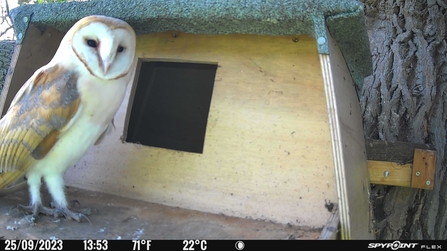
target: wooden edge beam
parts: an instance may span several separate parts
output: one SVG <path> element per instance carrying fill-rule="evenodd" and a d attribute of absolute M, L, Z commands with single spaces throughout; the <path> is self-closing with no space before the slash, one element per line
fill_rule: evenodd
<path fill-rule="evenodd" d="M 403 164 L 407 164 L 412 163 L 414 156 L 414 149 L 431 150 L 435 150 L 432 145 L 426 144 L 422 144 L 406 142 L 391 142 L 379 140 L 374 140 L 366 139 L 365 143 L 367 158 L 369 160 L 386 161 L 399 163 Z"/>
<path fill-rule="evenodd" d="M 413 167 L 411 181 L 411 187 L 416 188 L 432 190 L 434 183 L 434 178 L 436 163 L 436 152 L 431 150 L 415 149 L 414 154 Z"/>
<path fill-rule="evenodd" d="M 337 205 L 335 205 L 329 218 L 327 223 L 323 229 L 318 239 L 319 240 L 336 240 L 337 238 L 339 227 L 340 219 Z"/>
<path fill-rule="evenodd" d="M 412 168 L 412 164 L 400 164 L 395 162 L 368 160 L 368 166 L 370 181 L 370 183 L 376 184 L 409 187 L 411 187 Z"/>
<path fill-rule="evenodd" d="M 34 25 L 30 24 L 26 30 L 25 37 L 21 45 L 16 45 L 10 64 L 8 74 L 5 79 L 4 87 L 0 95 L 0 112 L 2 116 L 6 113 L 15 95 L 35 71 L 50 61 L 54 55 L 65 33 L 49 27 L 43 30 Z"/>
<path fill-rule="evenodd" d="M 6 76 L 0 96 L 0 108 L 1 118 L 5 114 L 9 106 L 9 104 L 7 105 L 8 107 L 5 107 L 5 105 L 7 97 L 10 87 L 10 85 L 15 68 L 16 64 L 17 64 L 20 53 L 22 46 L 23 45 L 15 45 L 12 57 L 10 63 L 10 67 L 8 68 L 8 72 Z"/>
<path fill-rule="evenodd" d="M 368 160 L 368 168 L 370 180 L 370 183 L 377 184 L 387 185 L 408 187 L 431 190 L 433 189 L 435 169 L 436 165 L 436 151 L 416 148 L 414 150 L 412 163 L 399 163 L 390 161 Z"/>
<path fill-rule="evenodd" d="M 357 95 L 351 75 L 343 56 L 335 40 L 331 37 L 328 31 L 327 35 L 330 55 L 320 54 L 320 60 L 328 114 L 328 121 L 331 138 L 332 148 L 334 163 L 335 179 L 338 198 L 338 206 L 340 222 L 340 233 L 341 239 L 347 240 L 354 239 L 374 239 L 374 235 L 372 227 L 372 221 L 370 213 L 370 203 L 369 199 L 370 189 L 367 165 L 367 157 L 365 153 L 365 145 L 363 128 L 361 122 L 361 113 Z"/>

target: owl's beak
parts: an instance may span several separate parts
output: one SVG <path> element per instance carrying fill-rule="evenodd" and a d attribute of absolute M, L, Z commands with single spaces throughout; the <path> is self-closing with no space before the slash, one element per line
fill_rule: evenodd
<path fill-rule="evenodd" d="M 113 57 L 107 57 L 103 59 L 102 61 L 103 71 L 105 75 L 108 72 L 109 68 L 113 61 Z"/>

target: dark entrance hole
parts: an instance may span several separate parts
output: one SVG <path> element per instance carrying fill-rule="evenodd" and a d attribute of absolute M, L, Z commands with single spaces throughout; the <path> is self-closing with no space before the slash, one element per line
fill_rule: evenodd
<path fill-rule="evenodd" d="M 207 122 L 217 65 L 218 64 L 173 62 L 143 61 L 140 65 L 139 77 L 137 75 L 137 85 L 134 91 L 134 96 L 128 124 L 126 142 L 137 143 L 144 145 L 184 151 L 198 153 L 202 153 L 203 149 Z"/>

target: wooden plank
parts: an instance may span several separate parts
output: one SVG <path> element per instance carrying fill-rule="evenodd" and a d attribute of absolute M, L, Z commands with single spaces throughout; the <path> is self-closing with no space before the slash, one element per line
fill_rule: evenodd
<path fill-rule="evenodd" d="M 42 30 L 31 24 L 27 29 L 24 41 L 20 46 L 16 46 L 4 87 L 0 97 L 0 109 L 2 116 L 5 114 L 16 93 L 36 70 L 50 61 L 57 49 L 65 33 L 54 29 L 49 28 Z"/>
<path fill-rule="evenodd" d="M 366 146 L 367 160 L 372 160 L 394 162 L 402 164 L 413 163 L 414 153 L 415 149 L 419 149 L 434 150 L 432 146 L 428 144 L 413 143 L 407 142 L 391 142 L 378 140 L 374 140 L 366 139 Z"/>
<path fill-rule="evenodd" d="M 411 187 L 416 188 L 427 189 L 432 190 L 434 183 L 434 178 L 436 163 L 436 152 L 431 150 L 414 149 L 414 157 L 412 174 Z"/>
<path fill-rule="evenodd" d="M 436 164 L 436 152 L 431 145 L 406 142 L 391 142 L 375 140 L 366 140 L 366 149 L 367 153 L 369 174 L 371 183 L 376 184 L 410 187 L 433 190 L 435 168 Z M 385 176 L 385 171 L 388 176 Z"/>
<path fill-rule="evenodd" d="M 9 106 L 9 104 L 12 100 L 8 103 L 7 107 L 5 107 L 5 103 L 8 96 L 11 96 L 11 94 L 8 95 L 10 89 L 12 78 L 14 74 L 15 67 L 17 64 L 20 53 L 22 46 L 23 45 L 16 45 L 13 53 L 8 71 L 8 73 L 6 76 L 5 80 L 0 96 L 0 110 L 1 112 L 2 110 L 1 117 L 5 114 L 7 109 Z M 17 93 L 18 89 L 16 89 L 14 95 Z"/>
<path fill-rule="evenodd" d="M 371 221 L 369 199 L 369 182 L 365 144 L 363 133 L 362 120 L 358 99 L 351 76 L 341 53 L 335 42 L 328 32 L 330 55 L 320 55 L 320 61 L 322 66 L 324 83 L 329 117 L 329 123 L 332 141 L 332 145 L 340 214 L 341 234 L 341 239 L 372 239 L 374 236 Z"/>
<path fill-rule="evenodd" d="M 337 238 L 339 227 L 340 222 L 339 213 L 337 205 L 335 205 L 333 209 L 330 217 L 327 224 L 326 224 L 321 233 L 318 239 L 321 240 L 336 240 Z"/>
<path fill-rule="evenodd" d="M 398 186 L 411 187 L 412 168 L 412 164 L 401 164 L 394 162 L 382 161 L 368 160 L 368 168 L 369 172 L 370 182 L 374 184 L 391 185 Z"/>
<path fill-rule="evenodd" d="M 415 149 L 414 160 L 411 164 L 404 164 L 395 162 L 383 161 L 368 160 L 368 167 L 370 179 L 370 182 L 374 184 L 409 187 L 432 190 L 433 189 L 434 179 L 436 152 L 431 150 Z"/>

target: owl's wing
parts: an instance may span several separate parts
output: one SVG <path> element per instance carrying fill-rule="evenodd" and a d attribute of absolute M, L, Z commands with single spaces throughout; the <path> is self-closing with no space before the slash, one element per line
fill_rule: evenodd
<path fill-rule="evenodd" d="M 49 68 L 43 68 L 37 71 L 25 84 L 19 91 L 13 101 L 7 113 L 0 121 L 0 190 L 23 175 L 31 166 L 36 161 L 45 157 L 58 140 L 60 135 L 71 126 L 70 120 L 75 116 L 79 109 L 80 99 L 77 87 L 78 75 L 59 66 L 54 66 Z"/>

